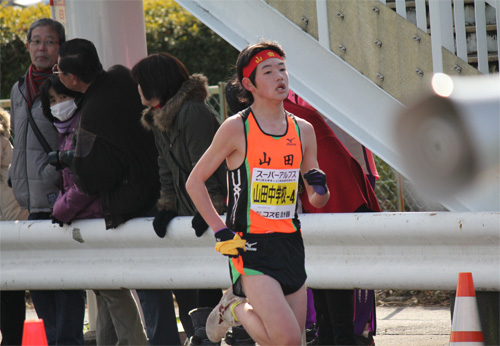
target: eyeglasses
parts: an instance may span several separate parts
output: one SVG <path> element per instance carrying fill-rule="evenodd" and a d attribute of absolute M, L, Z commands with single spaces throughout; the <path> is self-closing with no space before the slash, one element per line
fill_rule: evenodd
<path fill-rule="evenodd" d="M 54 64 L 56 65 L 53 65 L 52 69 L 52 73 L 57 76 L 61 75 L 59 74 L 63 74 L 63 72 L 61 71 L 59 71 L 58 64 Z"/>
<path fill-rule="evenodd" d="M 28 41 L 32 46 L 37 47 L 44 45 L 47 47 L 53 47 L 60 44 L 58 43 L 60 42 L 51 40 L 44 41 L 37 39 L 35 39 L 33 40 Z"/>

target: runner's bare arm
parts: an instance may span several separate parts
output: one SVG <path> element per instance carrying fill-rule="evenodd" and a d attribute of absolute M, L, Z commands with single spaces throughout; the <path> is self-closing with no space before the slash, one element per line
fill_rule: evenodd
<path fill-rule="evenodd" d="M 186 183 L 186 188 L 194 204 L 204 219 L 214 232 L 226 227 L 224 222 L 217 212 L 212 203 L 207 189 L 205 183 L 208 179 L 216 170 L 224 160 L 227 160 L 230 169 L 229 161 L 233 160 L 241 151 L 241 145 L 244 144 L 244 136 L 242 123 L 240 116 L 234 116 L 225 120 L 214 137 L 212 143 L 193 169 Z"/>
<path fill-rule="evenodd" d="M 313 168 L 319 168 L 317 157 L 317 144 L 313 126 L 308 122 L 302 119 L 298 118 L 297 119 L 301 133 L 301 140 L 303 148 L 303 160 L 301 168 L 301 173 L 303 175 Z M 303 179 L 305 184 L 306 189 L 310 203 L 315 207 L 320 208 L 324 206 L 328 201 L 331 194 L 328 190 L 326 194 L 322 195 L 315 192 L 312 186 L 308 184 L 306 179 Z"/>

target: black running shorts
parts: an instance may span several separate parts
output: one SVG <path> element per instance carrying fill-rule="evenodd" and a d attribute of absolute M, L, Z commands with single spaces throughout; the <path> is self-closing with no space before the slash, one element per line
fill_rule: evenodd
<path fill-rule="evenodd" d="M 305 282 L 307 277 L 305 270 L 305 257 L 304 246 L 302 236 L 300 230 L 293 233 L 243 234 L 242 238 L 246 240 L 246 250 L 243 254 L 236 258 L 231 258 L 229 262 L 234 294 L 245 297 L 241 284 L 241 275 L 267 275 L 277 280 L 280 284 L 283 290 L 284 295 L 288 295 L 293 293 L 300 289 Z"/>

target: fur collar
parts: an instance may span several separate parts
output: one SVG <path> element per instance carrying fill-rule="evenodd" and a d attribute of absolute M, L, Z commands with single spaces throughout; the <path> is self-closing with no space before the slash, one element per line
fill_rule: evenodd
<path fill-rule="evenodd" d="M 203 74 L 193 74 L 189 79 L 184 82 L 178 92 L 160 109 L 149 108 L 144 111 L 141 120 L 142 124 L 146 129 L 151 130 L 157 128 L 163 132 L 169 132 L 171 129 L 177 115 L 184 104 L 189 101 L 199 101 L 204 102 L 209 99 L 208 80 Z"/>
<path fill-rule="evenodd" d="M 9 138 L 10 136 L 10 115 L 7 111 L 2 108 L 0 108 L 0 136 L 5 136 L 3 137 Z"/>

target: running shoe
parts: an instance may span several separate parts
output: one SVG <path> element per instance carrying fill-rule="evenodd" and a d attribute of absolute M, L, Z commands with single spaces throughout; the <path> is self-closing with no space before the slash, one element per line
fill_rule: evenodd
<path fill-rule="evenodd" d="M 212 311 L 208 317 L 206 324 L 206 332 L 209 339 L 215 343 L 219 342 L 226 333 L 230 327 L 241 325 L 241 323 L 237 322 L 234 317 L 231 310 L 231 306 L 235 306 L 246 301 L 246 298 L 239 297 L 234 295 L 232 287 L 230 287 L 223 296 L 217 306 Z"/>

